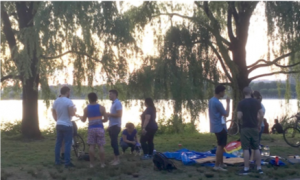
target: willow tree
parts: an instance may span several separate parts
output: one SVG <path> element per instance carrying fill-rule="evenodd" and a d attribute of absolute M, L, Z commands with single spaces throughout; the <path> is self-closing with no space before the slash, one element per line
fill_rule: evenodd
<path fill-rule="evenodd" d="M 246 47 L 251 18 L 255 9 L 259 2 L 205 2 L 195 1 L 192 7 L 187 7 L 184 3 L 180 4 L 176 4 L 168 2 L 147 2 L 131 11 L 137 13 L 139 18 L 144 15 L 145 18 L 152 27 L 159 28 L 163 18 L 168 17 L 170 19 L 168 31 L 161 37 L 157 37 L 158 42 L 159 56 L 158 61 L 151 61 L 145 64 L 150 65 L 152 71 L 143 69 L 137 71 L 132 80 L 135 84 L 142 82 L 143 77 L 149 78 L 149 73 L 153 73 L 153 80 L 147 84 L 150 87 L 155 87 L 148 84 L 156 85 L 157 80 L 166 85 L 165 88 L 171 94 L 173 99 L 177 100 L 179 106 L 198 98 L 203 98 L 204 96 L 199 94 L 206 92 L 194 88 L 202 88 L 203 84 L 207 82 L 222 83 L 230 85 L 232 91 L 233 105 L 233 112 L 235 112 L 237 103 L 242 99 L 242 91 L 244 87 L 248 86 L 250 82 L 258 78 L 278 74 L 296 74 L 299 89 L 300 45 L 300 2 L 264 2 L 265 12 L 268 28 L 268 45 L 267 59 L 259 59 L 253 64 L 247 66 L 246 59 Z M 251 77 L 251 72 L 262 67 L 271 67 L 272 73 L 266 73 Z M 179 17 L 182 21 L 173 22 L 174 17 Z M 142 91 L 145 91 L 145 86 L 140 86 Z M 174 85 L 167 86 L 168 82 Z M 288 63 L 284 62 L 288 57 Z M 209 71 L 211 75 L 206 75 Z M 250 26 L 256 26 L 255 23 Z M 189 106 L 190 109 L 195 107 Z"/>
<path fill-rule="evenodd" d="M 87 82 L 90 87 L 95 80 L 97 74 L 102 74 L 98 80 L 113 82 L 114 78 L 123 78 L 127 68 L 126 58 L 130 57 L 131 53 L 138 49 L 135 43 L 133 28 L 129 19 L 120 13 L 116 2 L 1 2 L 1 64 L 1 82 L 3 86 L 13 83 L 22 89 L 23 110 L 22 119 L 22 133 L 25 137 L 32 138 L 39 138 L 41 135 L 39 128 L 38 107 L 38 89 L 41 88 L 43 92 L 43 97 L 49 106 L 49 99 L 54 98 L 50 90 L 48 81 L 55 76 L 57 71 L 73 66 L 73 84 L 80 87 L 82 83 Z"/>

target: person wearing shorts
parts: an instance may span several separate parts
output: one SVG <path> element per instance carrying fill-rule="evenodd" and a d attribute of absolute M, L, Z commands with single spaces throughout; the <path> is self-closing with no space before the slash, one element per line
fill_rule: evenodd
<path fill-rule="evenodd" d="M 230 109 L 229 110 L 230 100 L 227 96 L 226 102 L 227 100 L 227 104 L 226 111 L 224 108 L 222 104 L 219 99 L 221 99 L 225 94 L 225 90 L 226 88 L 222 85 L 218 85 L 215 89 L 215 96 L 210 99 L 209 102 L 209 111 L 210 127 L 210 131 L 211 133 L 215 133 L 217 139 L 218 147 L 217 145 L 216 157 L 216 161 L 215 165 L 214 170 L 219 171 L 227 171 L 224 164 L 223 163 L 223 159 L 224 147 L 226 146 L 227 142 L 227 131 L 226 124 L 224 119 L 222 119 L 222 116 L 228 117 Z"/>
<path fill-rule="evenodd" d="M 79 117 L 84 123 L 88 117 L 89 122 L 88 129 L 88 134 L 87 143 L 88 143 L 90 147 L 89 148 L 90 168 L 94 168 L 95 150 L 95 149 L 96 144 L 99 148 L 99 152 L 101 167 L 105 167 L 104 160 L 104 153 L 105 137 L 105 133 L 103 123 L 108 121 L 105 108 L 99 104 L 97 102 L 98 99 L 96 93 L 92 93 L 94 92 L 88 94 L 89 104 L 84 110 L 84 115 L 82 116 L 76 116 Z"/>
<path fill-rule="evenodd" d="M 263 172 L 261 168 L 261 157 L 259 149 L 259 133 L 261 129 L 261 124 L 263 120 L 263 112 L 261 104 L 257 99 L 251 98 L 251 95 L 252 91 L 250 87 L 245 87 L 243 91 L 245 98 L 245 99 L 238 103 L 237 114 L 238 120 L 242 122 L 241 131 L 241 138 L 240 136 L 244 157 L 244 167 L 239 174 L 240 175 L 248 175 L 249 173 L 249 155 L 250 157 L 249 150 L 250 148 L 254 150 L 254 159 L 256 162 L 257 167 L 257 171 L 259 174 L 263 174 Z"/>

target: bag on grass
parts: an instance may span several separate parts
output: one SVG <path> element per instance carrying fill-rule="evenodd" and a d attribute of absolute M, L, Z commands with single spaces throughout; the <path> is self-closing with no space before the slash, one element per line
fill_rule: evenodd
<path fill-rule="evenodd" d="M 174 169 L 177 169 L 172 161 L 168 159 L 165 155 L 159 152 L 154 153 L 153 162 L 155 166 L 158 170 L 166 170 L 170 172 L 171 171 Z"/>
<path fill-rule="evenodd" d="M 80 153 L 79 157 L 78 155 L 78 160 L 81 161 L 90 161 L 89 154 L 87 153 Z"/>

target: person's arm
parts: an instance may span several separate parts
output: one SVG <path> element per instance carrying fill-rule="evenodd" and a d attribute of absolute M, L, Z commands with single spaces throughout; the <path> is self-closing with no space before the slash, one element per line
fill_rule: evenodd
<path fill-rule="evenodd" d="M 138 144 L 139 142 L 137 132 L 135 136 L 135 140 Z"/>
<path fill-rule="evenodd" d="M 258 125 L 259 131 L 261 129 L 261 125 L 263 120 L 264 114 L 263 116 L 263 111 L 264 110 L 260 109 L 257 116 L 258 120 Z"/>
<path fill-rule="evenodd" d="M 145 118 L 142 129 L 144 130 L 147 126 L 150 120 L 151 116 L 150 114 L 146 114 L 145 117 Z"/>
<path fill-rule="evenodd" d="M 55 121 L 57 121 L 57 115 L 56 110 L 52 108 L 52 115 Z"/>
<path fill-rule="evenodd" d="M 241 121 L 243 116 L 243 113 L 240 111 L 237 112 L 237 117 L 239 121 Z"/>
<path fill-rule="evenodd" d="M 105 107 L 101 106 L 100 107 L 100 111 L 103 117 L 102 122 L 104 123 L 108 121 L 108 119 Z"/>
<path fill-rule="evenodd" d="M 131 141 L 127 140 L 127 136 L 123 134 L 122 135 L 123 141 L 126 143 L 134 144 L 135 145 L 136 144 L 135 141 Z"/>
<path fill-rule="evenodd" d="M 117 113 L 116 114 L 108 113 L 107 112 L 107 116 L 112 117 L 117 117 L 115 118 L 120 117 L 122 117 L 122 108 L 121 110 L 117 110 Z"/>
<path fill-rule="evenodd" d="M 119 102 L 115 105 L 116 111 L 118 113 L 114 114 L 110 113 L 106 113 L 108 117 L 116 117 L 114 118 L 122 117 L 122 104 Z"/>
<path fill-rule="evenodd" d="M 75 115 L 80 118 L 82 122 L 86 122 L 87 118 L 87 107 L 86 109 L 85 107 L 83 116 Z"/>
<path fill-rule="evenodd" d="M 68 110 L 70 118 L 71 117 L 77 115 L 75 114 L 76 112 L 75 111 L 73 102 L 70 100 Z"/>

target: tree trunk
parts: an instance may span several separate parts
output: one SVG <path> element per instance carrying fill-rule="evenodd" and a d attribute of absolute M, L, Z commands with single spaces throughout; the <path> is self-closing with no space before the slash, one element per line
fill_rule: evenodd
<path fill-rule="evenodd" d="M 28 78 L 25 83 L 23 81 L 23 100 L 22 104 L 23 106 L 22 127 L 22 135 L 27 138 L 33 139 L 37 139 L 41 137 L 41 133 L 39 128 L 38 107 L 38 85 L 39 77 L 37 76 L 36 78 L 32 77 Z"/>

